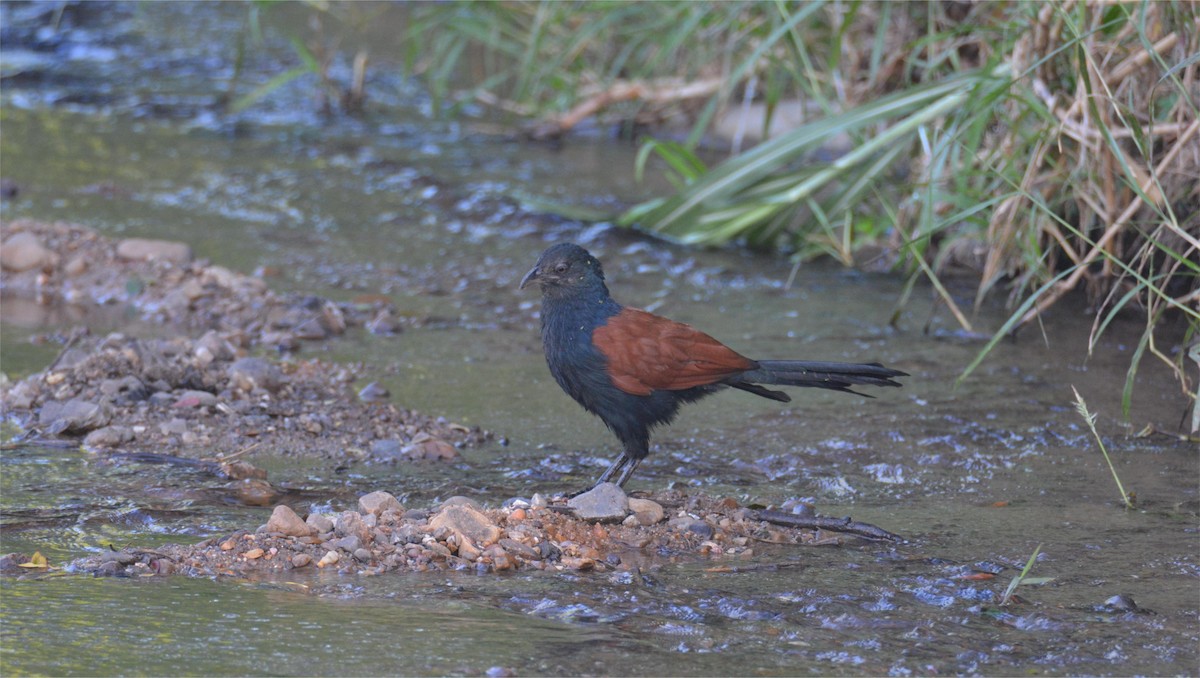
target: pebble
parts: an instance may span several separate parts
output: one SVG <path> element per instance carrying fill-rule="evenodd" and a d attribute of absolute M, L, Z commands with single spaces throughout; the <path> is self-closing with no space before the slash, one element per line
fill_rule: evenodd
<path fill-rule="evenodd" d="M 81 433 L 102 427 L 108 424 L 110 415 L 106 408 L 97 403 L 77 398 L 73 398 L 65 402 L 51 401 L 45 403 L 40 410 L 38 417 L 39 424 L 45 432 L 52 434 L 68 433 Z"/>
<path fill-rule="evenodd" d="M 568 506 L 575 510 L 576 515 L 580 520 L 605 522 L 606 521 L 618 522 L 624 519 L 629 509 L 629 501 L 627 496 L 621 488 L 613 483 L 607 482 L 601 484 L 590 490 L 571 498 L 568 502 Z"/>
<path fill-rule="evenodd" d="M 360 514 L 353 511 L 345 511 L 338 515 L 334 523 L 334 533 L 340 536 L 354 536 L 364 541 L 368 536 L 370 530 L 364 523 Z"/>
<path fill-rule="evenodd" d="M 413 461 L 436 461 L 453 459 L 459 455 L 456 448 L 445 441 L 425 434 L 421 434 L 409 444 L 403 448 L 402 452 L 404 456 Z"/>
<path fill-rule="evenodd" d="M 227 367 L 226 374 L 230 381 L 232 387 L 248 392 L 258 388 L 271 392 L 277 390 L 285 380 L 281 370 L 276 366 L 263 359 L 254 357 L 239 358 Z"/>
<path fill-rule="evenodd" d="M 325 546 L 331 550 L 336 549 L 352 553 L 362 549 L 362 541 L 356 536 L 351 535 L 334 540 Z"/>
<path fill-rule="evenodd" d="M 44 267 L 53 263 L 55 255 L 43 245 L 41 241 L 36 235 L 26 232 L 18 232 L 6 239 L 0 247 L 0 266 L 9 271 L 18 272 Z"/>
<path fill-rule="evenodd" d="M 430 520 L 429 526 L 432 531 L 441 528 L 448 529 L 459 535 L 461 539 L 470 540 L 486 546 L 497 542 L 502 534 L 500 528 L 491 521 L 488 517 L 472 507 L 464 504 L 449 505 L 440 511 Z"/>
<path fill-rule="evenodd" d="M 376 382 L 370 382 L 358 392 L 358 396 L 361 401 L 370 403 L 387 401 L 391 395 L 387 389 Z"/>
<path fill-rule="evenodd" d="M 116 255 L 123 259 L 137 261 L 161 260 L 179 263 L 186 263 L 191 261 L 192 257 L 191 247 L 184 243 L 163 240 L 139 238 L 129 238 L 120 241 L 116 247 Z"/>
<path fill-rule="evenodd" d="M 354 550 L 353 554 L 356 559 L 362 562 L 366 562 L 370 561 L 372 557 L 372 553 L 367 548 L 359 548 Z"/>
<path fill-rule="evenodd" d="M 404 508 L 396 498 L 390 493 L 383 491 L 376 491 L 359 497 L 359 513 L 377 516 L 381 515 L 384 511 L 393 510 L 403 512 Z"/>
<path fill-rule="evenodd" d="M 385 461 L 395 461 L 405 458 L 405 446 L 402 441 L 394 439 L 378 439 L 371 442 L 371 455 L 373 458 Z"/>
<path fill-rule="evenodd" d="M 636 519 L 639 524 L 644 526 L 648 526 L 656 524 L 664 519 L 665 515 L 663 507 L 655 501 L 637 498 L 630 498 L 628 501 L 629 510 L 633 512 Z"/>
<path fill-rule="evenodd" d="M 327 516 L 320 514 L 309 514 L 305 522 L 319 533 L 325 533 L 332 532 L 334 528 L 334 524 Z"/>
<path fill-rule="evenodd" d="M 133 431 L 129 427 L 113 425 L 105 427 L 92 431 L 85 437 L 83 442 L 85 446 L 90 448 L 99 447 L 117 447 L 124 443 L 131 441 L 134 437 Z"/>
<path fill-rule="evenodd" d="M 443 501 L 438 510 L 443 510 L 448 507 L 452 506 L 463 505 L 468 506 L 478 511 L 483 509 L 475 500 L 468 497 L 460 495 L 455 495 Z"/>
<path fill-rule="evenodd" d="M 308 553 L 300 553 L 295 555 L 291 559 L 291 563 L 294 568 L 301 568 L 311 564 L 313 559 Z"/>
<path fill-rule="evenodd" d="M 245 558 L 251 560 L 257 559 L 263 556 L 265 552 L 263 548 L 255 548 L 246 552 L 244 555 Z"/>
<path fill-rule="evenodd" d="M 288 536 L 308 536 L 314 529 L 296 514 L 294 510 L 282 504 L 275 507 L 266 525 L 267 531 L 279 533 Z"/>
<path fill-rule="evenodd" d="M 177 408 L 193 408 L 213 406 L 217 403 L 217 397 L 213 394 L 205 391 L 189 390 L 181 393 L 175 402 L 173 406 Z"/>

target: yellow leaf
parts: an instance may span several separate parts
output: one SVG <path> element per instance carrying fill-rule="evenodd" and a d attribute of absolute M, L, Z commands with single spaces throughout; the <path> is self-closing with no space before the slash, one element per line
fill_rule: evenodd
<path fill-rule="evenodd" d="M 20 567 L 31 568 L 36 568 L 40 569 L 49 567 L 47 559 L 39 552 L 35 552 L 28 562 L 19 564 Z"/>

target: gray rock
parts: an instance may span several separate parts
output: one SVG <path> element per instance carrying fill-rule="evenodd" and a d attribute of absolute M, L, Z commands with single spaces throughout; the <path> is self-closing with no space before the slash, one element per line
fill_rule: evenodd
<path fill-rule="evenodd" d="M 106 407 L 96 403 L 76 398 L 65 402 L 51 401 L 44 404 L 38 413 L 39 425 L 48 433 L 53 434 L 68 433 L 82 433 L 105 426 L 110 420 L 111 416 Z"/>
<path fill-rule="evenodd" d="M 467 505 L 459 504 L 445 507 L 432 518 L 429 525 L 432 532 L 444 527 L 458 535 L 462 539 L 469 539 L 484 546 L 492 544 L 498 541 L 502 534 L 500 528 L 491 521 L 486 515 Z"/>
<path fill-rule="evenodd" d="M 403 512 L 404 508 L 396 498 L 390 493 L 383 491 L 374 491 L 359 498 L 359 512 L 362 514 L 369 514 L 373 516 L 378 516 L 387 510 L 392 510 Z"/>
<path fill-rule="evenodd" d="M 688 517 L 681 517 L 671 520 L 670 526 L 680 531 L 689 531 L 704 539 L 708 539 L 712 537 L 714 532 L 713 527 L 704 521 Z"/>
<path fill-rule="evenodd" d="M 100 392 L 104 395 L 113 397 L 121 395 L 143 393 L 145 392 L 146 388 L 142 382 L 136 377 L 131 375 L 118 379 L 106 379 L 101 382 L 99 386 Z"/>
<path fill-rule="evenodd" d="M 605 522 L 618 522 L 624 519 L 629 510 L 629 501 L 627 496 L 620 487 L 613 483 L 607 482 L 601 484 L 590 490 L 570 499 L 567 505 L 575 510 L 577 517 L 582 520 Z"/>
<path fill-rule="evenodd" d="M 382 439 L 372 441 L 371 446 L 371 456 L 376 459 L 387 461 L 395 461 L 404 458 L 404 445 L 401 441 L 394 439 Z"/>
<path fill-rule="evenodd" d="M 201 351 L 206 351 L 209 356 L 215 360 L 226 361 L 232 360 L 236 353 L 235 347 L 228 341 L 223 338 L 214 330 L 209 330 L 195 342 L 194 351 L 198 357 Z"/>
<path fill-rule="evenodd" d="M 164 435 L 182 435 L 188 432 L 188 428 L 187 421 L 179 418 L 174 418 L 159 425 L 160 432 Z"/>
<path fill-rule="evenodd" d="M 313 559 L 309 554 L 303 553 L 299 553 L 292 557 L 291 561 L 294 568 L 300 568 L 309 565 Z"/>
<path fill-rule="evenodd" d="M 263 359 L 252 357 L 240 358 L 231 364 L 226 371 L 232 387 L 246 391 L 250 391 L 259 388 L 269 391 L 274 391 L 283 383 L 284 377 L 281 371 L 275 366 Z"/>
<path fill-rule="evenodd" d="M 326 547 L 339 549 L 347 552 L 352 553 L 362 548 L 362 541 L 358 536 L 351 535 L 340 538 L 328 543 Z"/>
<path fill-rule="evenodd" d="M 368 549 L 362 548 L 358 548 L 353 551 L 353 554 L 356 559 L 362 562 L 367 562 L 371 559 L 372 555 Z"/>
<path fill-rule="evenodd" d="M 45 247 L 36 235 L 26 232 L 19 232 L 12 235 L 0 245 L 0 267 L 8 271 L 19 272 L 43 267 L 54 263 L 55 254 Z"/>
<path fill-rule="evenodd" d="M 370 382 L 358 392 L 359 399 L 364 402 L 382 402 L 388 400 L 391 395 L 387 389 L 376 382 Z"/>
<path fill-rule="evenodd" d="M 369 530 L 363 521 L 359 513 L 352 511 L 345 511 L 338 515 L 334 523 L 334 531 L 337 536 L 353 536 L 357 537 L 361 540 L 365 540 L 369 534 Z"/>
<path fill-rule="evenodd" d="M 309 536 L 312 532 L 312 528 L 289 507 L 283 504 L 276 506 L 266 525 L 267 531 L 279 533 L 289 536 Z"/>
<path fill-rule="evenodd" d="M 321 514 L 309 514 L 305 522 L 319 533 L 326 533 L 334 531 L 334 522 L 326 516 Z"/>
<path fill-rule="evenodd" d="M 509 553 L 520 557 L 525 560 L 537 560 L 541 557 L 540 552 L 527 545 L 512 539 L 500 539 L 498 543 Z"/>
<path fill-rule="evenodd" d="M 104 427 L 93 431 L 86 436 L 83 442 L 85 446 L 90 448 L 99 447 L 117 447 L 134 439 L 134 434 L 131 428 L 123 426 L 112 425 Z"/>
<path fill-rule="evenodd" d="M 134 238 L 129 238 L 121 241 L 117 244 L 116 251 L 117 256 L 123 259 L 137 261 L 162 260 L 178 263 L 186 263 L 192 260 L 192 252 L 190 247 L 184 243 L 154 239 Z"/>
<path fill-rule="evenodd" d="M 15 410 L 30 410 L 38 393 L 36 387 L 29 381 L 22 381 L 19 382 L 9 390 L 3 396 L 4 403 L 9 407 Z"/>

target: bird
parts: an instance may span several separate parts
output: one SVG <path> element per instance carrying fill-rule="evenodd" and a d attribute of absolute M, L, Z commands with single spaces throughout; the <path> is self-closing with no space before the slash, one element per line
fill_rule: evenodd
<path fill-rule="evenodd" d="M 729 388 L 781 402 L 790 402 L 789 393 L 765 388 L 764 384 L 827 389 L 871 397 L 850 388 L 857 385 L 901 387 L 895 379 L 909 374 L 874 363 L 850 363 L 792 360 L 751 360 L 692 326 L 618 303 L 609 293 L 600 261 L 578 244 L 560 243 L 547 248 L 520 282 L 519 290 L 536 283 L 541 292 L 540 329 L 544 352 L 550 372 L 562 389 L 587 411 L 599 417 L 622 444 L 622 452 L 596 481 L 595 486 L 614 480 L 621 488 L 648 454 L 651 430 L 669 424 L 682 406 Z"/>

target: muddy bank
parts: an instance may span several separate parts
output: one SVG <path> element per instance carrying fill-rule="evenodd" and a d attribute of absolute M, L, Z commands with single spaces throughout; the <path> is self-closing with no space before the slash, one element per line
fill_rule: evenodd
<path fill-rule="evenodd" d="M 263 472 L 234 457 L 246 453 L 380 463 L 454 459 L 458 448 L 489 440 L 491 433 L 418 413 L 391 403 L 387 391 L 363 378 L 361 365 L 341 365 L 266 351 L 266 347 L 294 347 L 301 339 L 320 339 L 343 332 L 349 323 L 373 323 L 378 331 L 393 331 L 387 304 L 377 301 L 371 306 L 340 305 L 318 298 L 285 298 L 271 292 L 261 280 L 192 260 L 185 244 L 135 239 L 112 241 L 80 226 L 20 221 L 4 225 L 2 292 L 43 304 L 124 304 L 163 324 L 166 330 L 208 328 L 197 339 L 186 336 L 146 339 L 117 334 L 95 338 L 83 327 L 63 339 L 63 349 L 48 367 L 17 382 L 0 384 L 0 412 L 23 430 L 18 443 L 82 444 L 89 452 L 140 461 L 204 460 L 214 473 L 254 485 L 240 494 L 245 503 L 268 504 L 275 495 Z"/>
<path fill-rule="evenodd" d="M 67 305 L 124 306 L 147 320 L 191 333 L 213 330 L 230 334 L 231 342 L 244 348 L 260 346 L 286 351 L 297 349 L 302 341 L 321 340 L 340 335 L 349 327 L 362 326 L 377 334 L 400 333 L 406 324 L 420 324 L 421 318 L 398 317 L 388 300 L 377 296 L 341 303 L 310 295 L 278 295 L 261 278 L 244 275 L 196 258 L 184 243 L 140 238 L 110 239 L 78 224 L 17 220 L 0 225 L 0 292 L 8 299 L 31 300 L 42 306 Z"/>

